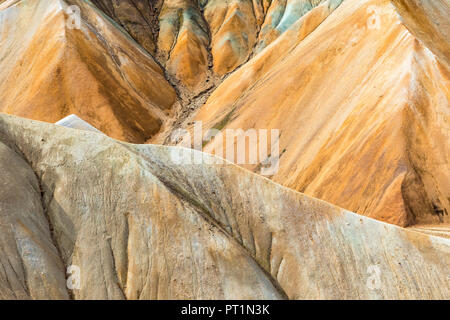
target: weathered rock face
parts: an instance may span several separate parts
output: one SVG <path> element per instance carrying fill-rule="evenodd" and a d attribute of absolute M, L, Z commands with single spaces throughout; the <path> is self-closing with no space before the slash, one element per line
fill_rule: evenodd
<path fill-rule="evenodd" d="M 301 18 L 318 6 L 325 6 L 330 11 L 332 11 L 338 7 L 344 0 L 276 0 L 270 1 L 270 5 L 258 38 L 257 53 L 275 40 L 282 34 L 288 30 Z"/>
<path fill-rule="evenodd" d="M 82 119 L 75 115 L 70 115 L 55 123 L 57 125 L 80 130 L 90 131 L 98 133 L 103 133 Z"/>
<path fill-rule="evenodd" d="M 308 13 L 271 45 L 233 74 L 212 94 L 208 101 L 199 111 L 194 120 L 203 121 L 204 130 L 212 128 L 225 129 L 280 129 L 280 169 L 272 178 L 286 186 L 362 214 L 403 226 L 415 223 L 436 223 L 449 220 L 450 204 L 450 165 L 449 70 L 447 65 L 435 57 L 432 52 L 413 36 L 401 22 L 394 6 L 388 1 L 345 1 L 329 16 L 329 6 L 320 6 Z M 214 152 L 227 144 L 217 139 L 206 145 L 206 151 Z M 222 154 L 227 154 L 237 144 L 233 143 Z M 249 169 L 258 171 L 260 165 L 252 165 Z M 449 18 L 441 11 L 441 19 Z"/>
<path fill-rule="evenodd" d="M 217 0 L 192 0 L 122 1 L 98 0 L 93 2 L 128 31 L 148 51 L 156 54 L 159 60 L 166 68 L 174 83 L 179 84 L 181 92 L 185 89 L 194 95 L 211 87 L 217 77 L 221 77 L 233 71 L 244 63 L 255 53 L 259 52 L 292 26 L 297 20 L 317 6 L 325 3 L 332 11 L 344 0 L 231 0 L 227 1 Z"/>
<path fill-rule="evenodd" d="M 113 137 L 134 142 L 144 142 L 159 130 L 169 116 L 170 109 L 176 99 L 175 91 L 165 79 L 161 69 L 150 56 L 122 31 L 114 26 L 104 15 L 91 4 L 84 1 L 74 1 L 70 3 L 79 5 L 82 15 L 79 27 L 73 28 L 73 21 L 68 14 L 68 3 L 56 0 L 47 0 L 37 1 L 31 0 L 13 1 L 9 0 L 0 4 L 0 111 L 40 120 L 55 122 L 70 114 L 77 114 L 102 131 Z"/>
<path fill-rule="evenodd" d="M 31 297 L 37 299 L 67 299 L 69 295 L 66 289 L 64 266 L 57 250 L 52 241 L 49 225 L 42 206 L 40 185 L 35 174 L 26 161 L 14 150 L 0 142 L 0 170 L 1 174 L 0 193 L 0 299 L 25 299 Z"/>
<path fill-rule="evenodd" d="M 449 299 L 450 225 L 450 109 L 449 8 L 447 0 L 158 0 L 154 1 L 128 0 L 0 0 L 0 112 L 57 123 L 53 125 L 0 114 L 0 299 Z M 176 128 L 191 128 L 195 119 L 203 122 L 203 130 L 214 129 L 280 129 L 280 169 L 270 177 L 291 190 L 211 155 L 177 147 L 130 144 L 118 141 L 166 143 Z M 228 156 L 238 143 L 227 143 L 226 138 L 204 141 L 205 151 Z M 69 291 L 66 280 L 68 270 L 80 270 L 80 288 Z M 381 276 L 379 288 L 369 284 L 373 271 Z M 256 164 L 243 166 L 258 173 L 265 159 L 259 159 Z M 403 229 L 370 218 L 412 228 Z M 79 26 L 73 13 L 80 8 Z M 192 157 L 202 164 L 187 164 Z"/>
<path fill-rule="evenodd" d="M 118 1 L 106 0 L 92 0 L 91 2 L 93 3 L 122 27 L 141 45 L 150 53 L 154 54 L 156 51 L 156 45 L 158 34 L 158 16 L 162 1 L 163 0 L 154 0 L 150 1 L 146 0 L 122 0 Z"/>
<path fill-rule="evenodd" d="M 280 186 L 232 164 L 213 164 L 217 159 L 194 151 L 175 147 L 125 144 L 111 139 L 103 135 L 2 115 L 0 119 L 0 162 L 2 177 L 0 205 L 0 249 L 0 292 L 2 298 L 66 298 L 70 295 L 64 288 L 65 267 L 70 266 L 80 267 L 81 289 L 71 291 L 70 296 L 77 299 L 106 298 L 110 299 L 215 298 L 278 299 L 287 297 L 293 299 L 418 298 L 449 299 L 450 240 L 409 231 L 355 214 Z M 176 164 L 174 156 L 183 151 L 185 159 L 195 155 L 204 157 L 204 164 L 198 165 Z M 371 268 L 380 268 L 382 285 L 379 289 L 368 285 Z"/>
<path fill-rule="evenodd" d="M 445 0 L 425 0 L 421 1 L 415 0 L 391 0 L 396 7 L 401 15 L 402 19 L 408 28 L 415 36 L 426 44 L 434 53 L 448 64 L 450 64 L 450 22 L 448 18 L 450 10 L 450 3 Z"/>
<path fill-rule="evenodd" d="M 161 59 L 168 71 L 173 76 L 189 89 L 197 92 L 202 89 L 202 84 L 206 81 L 209 64 L 209 54 L 208 49 L 210 40 L 208 27 L 204 19 L 197 1 L 187 0 L 168 0 L 163 2 L 159 18 L 160 30 L 158 41 L 158 49 Z"/>

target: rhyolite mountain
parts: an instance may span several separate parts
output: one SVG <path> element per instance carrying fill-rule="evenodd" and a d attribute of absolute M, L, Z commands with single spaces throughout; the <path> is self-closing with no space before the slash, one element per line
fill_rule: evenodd
<path fill-rule="evenodd" d="M 450 83 L 448 61 L 437 46 L 426 46 L 430 42 L 443 42 L 450 31 L 448 20 L 448 2 L 442 1 L 442 9 L 431 12 L 442 20 L 440 25 L 442 34 L 436 33 L 437 40 L 432 40 L 421 30 L 430 23 L 439 20 L 425 14 L 429 8 L 425 6 L 414 15 L 407 15 L 405 25 L 394 4 L 389 1 L 345 1 L 312 32 L 300 42 L 292 40 L 303 36 L 310 20 L 324 8 L 318 7 L 299 20 L 296 27 L 288 30 L 275 42 L 226 79 L 191 119 L 203 122 L 203 128 L 238 129 L 263 128 L 280 130 L 280 170 L 270 178 L 286 186 L 361 214 L 402 226 L 448 222 L 450 209 Z M 223 145 L 212 140 L 206 147 L 205 151 L 212 152 Z M 424 21 L 409 21 L 420 16 Z M 257 165 L 247 167 L 256 171 Z M 429 1 L 437 6 L 440 1 Z"/>
<path fill-rule="evenodd" d="M 124 0 L 0 0 L 0 113 L 0 144 L 0 299 L 355 299 L 450 299 L 450 237 L 449 227 L 450 197 L 450 3 L 446 0 Z M 171 136 L 177 128 L 192 131 L 195 121 L 201 121 L 204 129 L 279 129 L 280 169 L 267 179 L 258 175 L 264 159 L 253 165 L 213 164 L 214 154 L 225 154 L 237 145 L 214 138 L 204 142 L 204 154 L 183 149 L 184 141 L 172 141 Z M 200 165 L 174 164 L 170 156 L 179 150 L 209 160 Z M 79 265 L 82 275 L 79 290 L 66 289 L 67 267 Z M 381 286 L 374 289 L 368 282 L 373 267 L 381 271 Z M 80 8 L 80 27 L 69 26 L 72 4 Z"/>
<path fill-rule="evenodd" d="M 446 299 L 450 297 L 449 287 L 450 240 L 412 231 L 364 217 L 281 186 L 231 163 L 211 164 L 211 155 L 203 154 L 205 165 L 176 164 L 170 159 L 178 147 L 157 145 L 136 145 L 114 140 L 102 134 L 63 127 L 5 115 L 0 115 L 0 167 L 2 175 L 0 201 L 0 298 L 67 299 L 398 299 Z M 66 271 L 69 266 L 80 267 L 80 288 L 69 291 L 66 286 Z M 377 288 L 369 285 L 373 270 L 379 270 L 380 276 Z M 200 152 L 192 150 L 187 156 Z"/>

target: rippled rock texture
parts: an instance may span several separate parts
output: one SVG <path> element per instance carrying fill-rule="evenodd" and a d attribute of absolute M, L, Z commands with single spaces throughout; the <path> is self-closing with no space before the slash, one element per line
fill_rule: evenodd
<path fill-rule="evenodd" d="M 175 164 L 173 154 L 180 152 L 180 148 L 151 145 L 132 145 L 114 140 L 103 135 L 2 115 L 0 119 L 0 164 L 2 175 L 0 203 L 0 297 L 4 299 L 25 298 L 126 299 L 392 299 L 449 299 L 449 240 L 407 230 L 363 217 L 283 187 L 230 163 L 212 165 L 212 156 L 187 150 L 187 158 L 194 154 L 205 157 L 202 165 Z M 77 266 L 80 271 L 80 288 L 66 291 L 65 271 L 68 266 Z M 379 269 L 381 285 L 375 287 L 369 284 L 373 268 Z"/>
<path fill-rule="evenodd" d="M 125 0 L 0 0 L 0 231 L 0 299 L 442 299 L 449 299 L 450 125 L 449 5 L 447 0 L 161 0 L 157 1 Z M 216 138 L 203 143 L 205 154 L 176 146 L 150 145 L 144 143 L 183 144 L 169 138 L 179 128 L 192 131 L 195 121 L 201 121 L 205 130 L 279 129 L 279 170 L 266 179 L 258 175 L 265 159 L 260 159 L 253 165 L 218 164 L 213 154 L 227 155 L 238 144 Z M 67 289 L 67 270 L 80 270 L 80 288 Z M 172 156 L 180 153 L 205 160 L 200 164 L 177 163 Z M 374 273 L 380 276 L 375 287 L 371 277 Z M 74 10 L 79 10 L 79 19 L 74 21 Z"/>

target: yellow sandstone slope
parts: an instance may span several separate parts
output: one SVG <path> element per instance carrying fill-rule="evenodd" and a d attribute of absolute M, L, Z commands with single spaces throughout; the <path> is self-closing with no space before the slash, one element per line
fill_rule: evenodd
<path fill-rule="evenodd" d="M 10 113 L 29 118 L 55 122 L 71 114 L 76 114 L 110 136 L 134 142 L 144 142 L 157 132 L 169 116 L 171 107 L 176 99 L 175 91 L 165 79 L 162 71 L 153 58 L 103 14 L 91 4 L 85 1 L 31 0 L 14 1 L 8 0 L 0 4 L 0 111 Z M 68 8 L 69 4 L 77 4 L 81 9 L 82 17 L 79 29 L 73 25 Z"/>
<path fill-rule="evenodd" d="M 344 2 L 301 42 L 297 41 L 301 28 L 309 28 L 304 16 L 297 24 L 303 27 L 289 30 L 262 52 L 233 74 L 215 91 L 193 119 L 202 122 L 205 130 L 211 128 L 225 129 L 273 128 L 281 130 L 280 147 L 280 170 L 270 178 L 286 186 L 361 214 L 403 226 L 415 223 L 437 223 L 448 220 L 450 192 L 450 169 L 449 68 L 443 59 L 439 59 L 404 26 L 394 5 L 388 0 L 349 0 Z M 223 145 L 214 140 L 206 146 L 205 150 L 211 152 Z M 448 16 L 446 10 L 439 12 L 444 21 Z M 258 171 L 259 165 L 254 165 L 247 168 Z"/>
<path fill-rule="evenodd" d="M 187 158 L 201 155 L 205 161 L 199 165 L 174 162 L 174 157 L 182 148 L 153 145 L 133 145 L 117 141 L 100 134 L 52 125 L 0 114 L 0 167 L 4 184 L 0 184 L 0 299 L 30 298 L 35 299 L 218 299 L 444 299 L 450 298 L 449 287 L 450 240 L 426 235 L 364 217 L 278 185 L 269 180 L 230 163 L 212 164 L 213 156 L 186 149 Z M 80 272 L 80 285 L 78 290 L 66 290 L 65 272 L 69 266 L 77 266 Z"/>

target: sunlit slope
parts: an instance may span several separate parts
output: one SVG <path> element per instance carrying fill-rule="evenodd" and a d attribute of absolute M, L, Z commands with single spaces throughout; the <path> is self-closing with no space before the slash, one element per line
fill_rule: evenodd
<path fill-rule="evenodd" d="M 422 42 L 418 41 L 402 23 L 396 10 L 390 1 L 365 0 L 361 1 L 345 1 L 309 35 L 295 44 L 297 32 L 287 32 L 225 81 L 213 94 L 194 119 L 202 121 L 205 128 L 231 129 L 268 128 L 280 129 L 280 170 L 271 178 L 284 185 L 358 213 L 400 225 L 406 225 L 418 222 L 431 222 L 448 221 L 450 189 L 450 168 L 449 71 Z M 212 152 L 223 145 L 217 139 L 206 146 L 206 151 Z M 256 171 L 259 165 L 248 167 Z"/>
<path fill-rule="evenodd" d="M 75 114 L 81 117 L 110 136 L 127 141 L 144 142 L 157 132 L 167 117 L 176 98 L 175 92 L 165 79 L 162 71 L 152 58 L 127 35 L 117 28 L 95 7 L 84 1 L 70 1 L 71 4 L 78 4 L 81 9 L 82 17 L 78 28 L 66 1 L 50 0 L 35 1 L 31 0 L 13 1 L 9 0 L 2 3 L 0 9 L 0 111 L 40 120 L 55 122 L 68 115 Z"/>
<path fill-rule="evenodd" d="M 211 88 L 222 77 L 232 72 L 247 62 L 250 57 L 263 49 L 285 32 L 303 16 L 318 6 L 326 6 L 332 11 L 341 4 L 343 0 L 211 0 L 160 0 L 156 1 L 134 0 L 113 1 L 109 0 L 95 0 L 91 1 L 128 31 L 130 35 L 154 55 L 167 70 L 170 77 L 187 96 L 195 95 Z"/>

